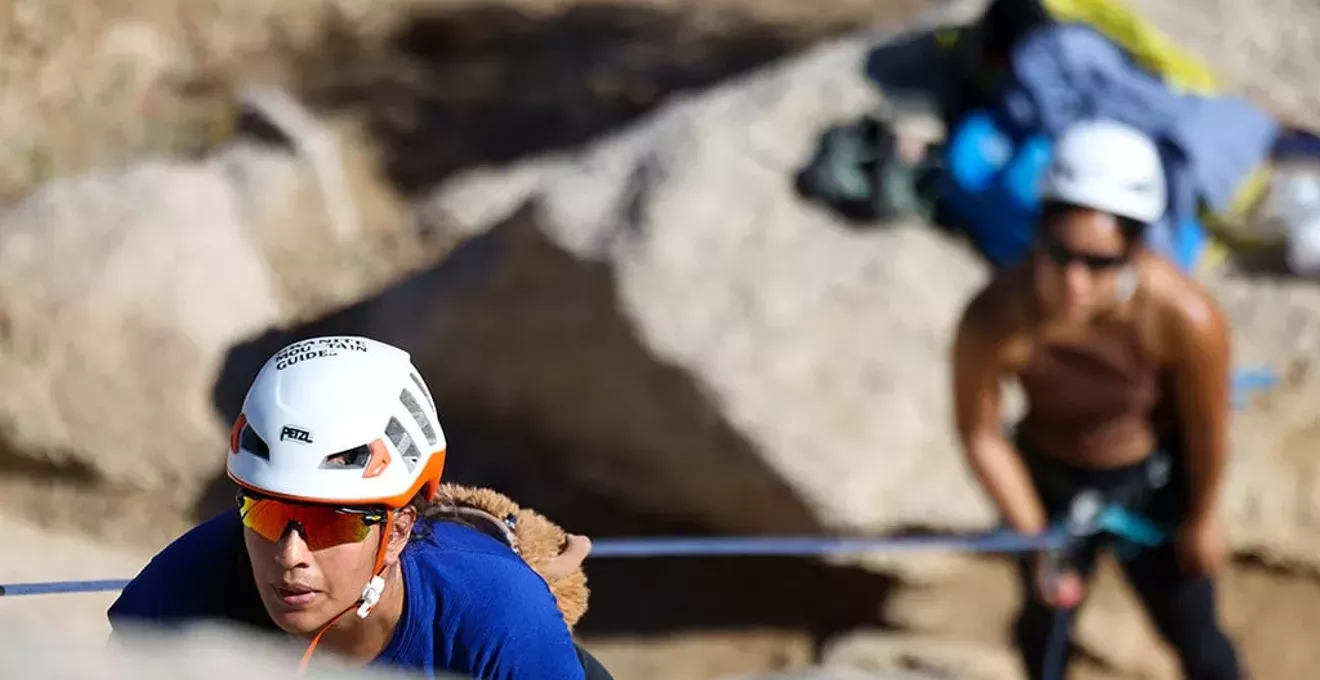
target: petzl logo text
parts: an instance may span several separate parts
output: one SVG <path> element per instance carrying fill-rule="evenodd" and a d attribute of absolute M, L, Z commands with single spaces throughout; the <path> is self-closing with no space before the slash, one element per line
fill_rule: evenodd
<path fill-rule="evenodd" d="M 305 430 L 289 426 L 283 426 L 280 436 L 281 441 L 290 440 L 305 443 L 312 443 L 312 437 L 310 432 Z"/>

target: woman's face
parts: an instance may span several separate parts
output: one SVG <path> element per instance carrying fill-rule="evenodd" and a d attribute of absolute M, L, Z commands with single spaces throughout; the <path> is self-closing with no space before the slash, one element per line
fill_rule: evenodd
<path fill-rule="evenodd" d="M 1046 211 L 1039 232 L 1039 241 L 1034 256 L 1034 280 L 1037 296 L 1045 315 L 1051 319 L 1073 322 L 1089 321 L 1100 311 L 1117 300 L 1117 289 L 1120 272 L 1132 254 L 1119 219 L 1110 214 L 1085 208 L 1065 207 Z"/>
<path fill-rule="evenodd" d="M 310 638 L 342 611 L 354 605 L 361 596 L 363 587 L 373 575 L 380 538 L 380 526 L 372 526 L 363 541 L 336 544 L 313 550 L 299 530 L 289 529 L 279 541 L 270 541 L 247 527 L 243 532 L 254 578 L 263 604 L 272 621 L 286 632 L 296 636 Z"/>

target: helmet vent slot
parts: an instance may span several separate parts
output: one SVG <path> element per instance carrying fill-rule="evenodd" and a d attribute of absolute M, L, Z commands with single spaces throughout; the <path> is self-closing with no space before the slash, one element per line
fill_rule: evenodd
<path fill-rule="evenodd" d="M 411 437 L 397 418 L 391 417 L 386 429 L 386 435 L 394 445 L 410 472 L 414 471 L 421 457 L 420 451 Z"/>
<path fill-rule="evenodd" d="M 362 445 L 327 456 L 320 467 L 324 469 L 360 469 L 365 468 L 371 458 L 371 451 L 369 445 Z"/>
<path fill-rule="evenodd" d="M 270 461 L 270 449 L 268 445 L 253 429 L 250 424 L 245 424 L 240 435 L 239 445 L 241 449 L 245 450 L 254 455 L 266 460 Z"/>
<path fill-rule="evenodd" d="M 410 373 L 409 376 L 433 410 L 436 408 L 432 397 L 429 391 L 419 376 L 415 373 Z"/>
<path fill-rule="evenodd" d="M 429 445 L 433 447 L 437 444 L 436 432 L 432 424 L 420 405 L 409 390 L 405 389 L 400 392 L 399 399 L 415 420 L 426 438 Z"/>

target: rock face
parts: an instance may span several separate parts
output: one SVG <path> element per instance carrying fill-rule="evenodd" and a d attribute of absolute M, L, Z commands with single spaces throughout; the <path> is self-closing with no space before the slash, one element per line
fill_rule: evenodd
<path fill-rule="evenodd" d="M 962 306 L 988 273 L 963 245 L 922 225 L 899 224 L 857 232 L 799 202 L 787 186 L 821 128 L 879 105 L 860 69 L 876 36 L 851 38 L 668 108 L 645 123 L 572 156 L 545 159 L 509 170 L 468 174 L 439 189 L 426 212 L 479 236 L 443 267 L 385 294 L 357 327 L 388 334 L 417 352 L 451 411 L 475 409 L 529 426 L 572 448 L 575 476 L 655 510 L 688 512 L 709 526 L 732 532 L 816 528 L 873 532 L 905 527 L 982 528 L 993 518 L 958 457 L 952 436 L 947 359 L 950 331 Z M 1309 405 L 1320 291 L 1307 282 L 1276 283 L 1237 275 L 1208 281 L 1234 323 L 1237 365 L 1270 366 L 1287 374 L 1284 384 L 1240 414 L 1234 422 L 1235 458 L 1224 505 L 1236 546 L 1277 561 L 1319 563 L 1311 491 L 1318 481 L 1304 449 L 1314 427 Z"/>
<path fill-rule="evenodd" d="M 367 304 L 358 328 L 414 347 L 452 411 L 511 421 L 575 449 L 571 475 L 608 492 L 727 531 L 814 528 L 875 531 L 910 526 L 973 528 L 990 521 L 989 509 L 952 452 L 945 362 L 949 327 L 985 271 L 958 243 L 917 224 L 854 232 L 791 196 L 788 179 L 807 157 L 820 127 L 872 108 L 880 100 L 861 72 L 875 34 L 850 38 L 665 108 L 624 133 L 578 152 L 457 178 L 440 189 L 421 214 L 479 236 L 447 265 Z M 181 513 L 213 472 L 224 423 L 212 413 L 212 383 L 231 347 L 244 338 L 357 296 L 371 287 L 354 278 L 315 277 L 318 249 L 355 230 L 326 184 L 353 185 L 298 166 L 298 156 L 240 144 L 200 163 L 147 163 L 129 170 L 54 182 L 0 218 L 0 451 L 12 472 L 0 480 L 6 499 L 92 502 L 123 526 L 149 526 L 144 517 Z M 1310 463 L 1301 454 L 1313 425 L 1306 404 L 1316 292 L 1305 285 L 1235 280 L 1214 284 L 1238 326 L 1240 357 L 1289 363 L 1289 384 L 1238 422 L 1239 456 L 1229 494 L 1229 514 L 1238 545 L 1282 562 L 1313 557 Z M 1249 42 L 1253 24 L 1211 30 L 1205 22 L 1164 26 L 1195 50 L 1215 41 Z M 1265 64 L 1306 61 L 1272 44 L 1253 43 Z M 324 134 L 292 135 L 304 160 L 318 156 Z M 1137 4 L 1158 20 L 1170 15 L 1157 3 Z M 943 16 L 969 16 L 979 3 L 966 3 Z M 1271 99 L 1283 97 L 1288 87 L 1267 79 Z M 142 500 L 141 522 L 130 519 L 134 499 Z"/>
<path fill-rule="evenodd" d="M 357 265 L 354 245 L 373 243 L 374 234 L 355 231 L 358 196 L 344 192 L 345 162 L 333 156 L 332 133 L 292 114 L 288 100 L 266 92 L 254 105 L 277 109 L 270 117 L 298 152 L 244 138 L 201 161 L 148 161 L 134 167 L 52 182 L 0 216 L 0 419 L 0 493 L 4 505 L 46 522 L 70 524 L 108 539 L 157 546 L 177 533 L 201 490 L 221 463 L 227 425 L 218 419 L 212 400 L 215 379 L 230 348 L 247 335 L 361 295 L 378 272 Z M 389 269 L 381 257 L 374 270 Z"/>
<path fill-rule="evenodd" d="M 695 97 L 678 100 L 630 129 L 577 152 L 461 176 L 440 187 L 419 214 L 472 236 L 443 263 L 299 332 L 359 332 L 405 346 L 415 354 L 455 437 L 450 467 L 458 481 L 488 482 L 532 508 L 561 492 L 557 475 L 584 489 L 720 531 L 882 531 L 912 527 L 967 530 L 988 526 L 993 514 L 957 456 L 950 425 L 948 339 L 959 310 L 988 272 L 958 241 L 915 223 L 854 231 L 792 196 L 791 177 L 809 156 L 820 128 L 882 104 L 862 73 L 874 34 L 850 37 Z M 366 274 L 339 286 L 317 275 L 322 247 L 334 263 L 351 262 L 332 242 L 338 223 L 319 210 L 325 196 L 287 153 L 240 145 L 200 164 L 153 163 L 113 175 L 57 181 L 0 218 L 0 464 L 0 495 L 6 508 L 25 506 L 108 537 L 159 545 L 172 535 L 220 465 L 226 421 L 213 407 L 232 408 L 236 397 L 215 384 L 241 385 L 264 359 L 286 336 L 264 332 L 367 293 Z M 1237 417 L 1226 513 L 1235 547 L 1279 563 L 1320 564 L 1317 532 L 1314 395 L 1320 291 L 1303 284 L 1237 277 L 1209 282 L 1235 323 L 1239 364 L 1270 363 L 1286 371 L 1286 384 Z M 917 653 L 869 638 L 838 647 L 841 658 L 889 664 Z M 475 435 L 480 429 L 540 441 L 544 448 L 499 447 Z M 1105 654 L 1104 624 L 1081 631 L 1086 649 Z"/>
<path fill-rule="evenodd" d="M 0 561 L 0 584 L 26 583 L 43 581 L 117 578 L 136 573 L 150 556 L 141 552 L 104 546 L 85 536 L 55 532 L 16 518 L 0 515 L 0 533 L 4 538 L 4 559 Z M 6 623 L 21 628 L 58 626 L 62 638 L 72 643 L 100 644 L 110 629 L 104 612 L 118 595 L 114 592 L 0 597 L 0 631 Z"/>
<path fill-rule="evenodd" d="M 1235 353 L 1241 365 L 1269 365 L 1280 373 L 1281 385 L 1256 399 L 1253 407 L 1240 413 L 1233 424 L 1233 454 L 1224 510 L 1235 545 L 1274 564 L 1314 570 L 1320 565 L 1320 542 L 1316 535 L 1320 506 L 1316 493 L 1320 486 L 1320 469 L 1312 453 L 1320 433 L 1320 415 L 1314 407 L 1320 394 L 1320 376 L 1315 363 L 1320 356 L 1320 290 L 1313 282 L 1234 278 L 1209 283 L 1234 326 Z"/>
<path fill-rule="evenodd" d="M 93 523 L 92 530 L 107 536 L 152 525 L 146 517 L 163 511 L 167 521 L 181 515 L 196 492 L 197 466 L 220 458 L 224 429 L 213 416 L 208 393 L 212 378 L 231 340 L 279 320 L 281 309 L 274 280 L 245 232 L 248 225 L 240 197 L 220 165 L 196 167 L 154 162 L 113 177 L 97 176 L 54 182 L 2 217 L 0 224 L 0 313 L 5 331 L 0 352 L 0 379 L 6 387 L 0 398 L 0 451 L 11 468 L 31 472 L 1 478 L 6 504 L 43 503 Z M 120 503 L 140 494 L 137 508 Z"/>
<path fill-rule="evenodd" d="M 731 680 L 932 680 L 936 678 L 948 678 L 951 676 L 937 675 L 930 675 L 906 671 L 875 673 L 843 669 L 819 668 L 783 674 L 748 676 L 727 679 Z"/>
<path fill-rule="evenodd" d="M 572 453 L 559 462 L 575 482 L 657 512 L 679 515 L 720 531 L 881 531 L 907 527 L 978 529 L 992 522 L 991 510 L 958 458 L 951 433 L 947 365 L 948 334 L 962 304 L 987 274 L 962 245 L 921 225 L 898 224 L 855 233 L 793 198 L 788 185 L 821 128 L 879 104 L 859 71 L 875 36 L 847 39 L 667 108 L 632 129 L 574 154 L 546 158 L 511 169 L 470 173 L 438 189 L 425 213 L 476 236 L 442 266 L 392 289 L 339 320 L 339 328 L 368 331 L 413 349 L 443 406 L 442 417 L 488 419 L 540 435 Z M 1234 548 L 1283 564 L 1317 566 L 1314 462 L 1306 453 L 1315 441 L 1316 335 L 1320 290 L 1306 282 L 1273 282 L 1237 271 L 1207 279 L 1233 322 L 1239 367 L 1270 366 L 1284 373 L 1284 383 L 1234 417 L 1233 462 L 1223 508 Z M 493 468 L 536 464 L 529 455 L 492 458 L 476 446 L 454 451 L 458 474 L 499 475 Z M 1088 624 L 1079 633 L 1087 650 L 1132 670 L 1151 649 L 1148 634 L 1111 660 L 1102 626 Z M 1086 621 L 1133 620 L 1129 608 L 1114 619 L 1102 612 Z"/>
<path fill-rule="evenodd" d="M 824 653 L 827 666 L 878 673 L 886 672 L 899 673 L 909 669 L 941 678 L 958 678 L 964 680 L 1016 680 L 1020 675 L 1017 659 L 999 646 L 971 644 L 963 640 L 924 639 L 920 636 L 864 633 L 846 635 L 830 643 Z"/>
<path fill-rule="evenodd" d="M 16 626 L 0 615 L 0 648 L 14 677 L 40 678 L 73 677 L 89 680 L 149 680 L 185 677 L 201 680 L 241 677 L 257 680 L 280 680 L 294 676 L 301 651 L 272 641 L 270 637 L 258 637 L 225 628 L 201 627 L 182 634 L 148 635 L 125 646 L 108 646 L 102 642 L 72 641 L 49 627 Z M 351 680 L 376 680 L 386 677 L 407 679 L 420 676 L 381 673 L 327 663 L 310 667 L 306 677 Z"/>
<path fill-rule="evenodd" d="M 907 526 L 980 527 L 991 519 L 953 452 L 945 365 L 949 332 L 964 301 L 985 276 L 984 267 L 958 243 L 922 225 L 902 224 L 868 232 L 852 231 L 794 197 L 789 184 L 822 127 L 878 104 L 861 71 L 873 36 L 844 40 L 776 68 L 669 108 L 638 127 L 579 154 L 510 173 L 465 177 L 439 191 L 428 210 L 483 234 L 446 265 L 466 276 L 438 270 L 383 295 L 366 326 L 415 349 L 441 401 L 458 410 L 474 402 L 506 419 L 516 417 L 574 450 L 575 475 L 656 511 L 685 511 L 709 526 L 731 532 L 827 527 L 847 531 L 875 531 Z"/>

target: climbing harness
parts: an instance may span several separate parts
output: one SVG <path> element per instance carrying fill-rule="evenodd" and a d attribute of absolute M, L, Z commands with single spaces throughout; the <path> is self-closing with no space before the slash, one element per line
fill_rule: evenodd
<path fill-rule="evenodd" d="M 1100 492 L 1093 489 L 1086 489 L 1076 495 L 1070 505 L 1068 514 L 1059 524 L 1066 539 L 1046 549 L 1047 565 L 1056 570 L 1066 563 L 1070 554 L 1080 548 L 1083 542 L 1095 536 L 1103 534 L 1115 539 L 1114 549 L 1120 559 L 1129 559 L 1137 550 L 1159 546 L 1169 540 L 1168 532 L 1147 518 L 1130 510 L 1121 503 L 1106 500 Z M 1046 642 L 1044 662 L 1046 677 L 1052 680 L 1063 680 L 1066 673 L 1070 624 L 1074 610 L 1070 607 L 1057 609 L 1053 613 L 1049 635 Z"/>

